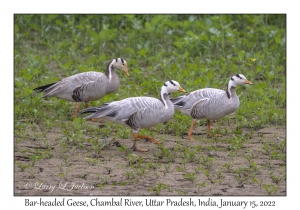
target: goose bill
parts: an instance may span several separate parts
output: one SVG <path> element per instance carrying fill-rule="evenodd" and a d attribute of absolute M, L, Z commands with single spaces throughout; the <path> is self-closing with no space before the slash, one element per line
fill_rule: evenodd
<path fill-rule="evenodd" d="M 253 84 L 253 83 L 247 80 L 243 83 L 248 84 Z"/>
<path fill-rule="evenodd" d="M 186 92 L 183 88 L 179 87 L 178 91 L 186 93 Z"/>
<path fill-rule="evenodd" d="M 128 70 L 126 66 L 124 69 L 125 70 L 123 70 L 126 75 L 129 76 Z"/>

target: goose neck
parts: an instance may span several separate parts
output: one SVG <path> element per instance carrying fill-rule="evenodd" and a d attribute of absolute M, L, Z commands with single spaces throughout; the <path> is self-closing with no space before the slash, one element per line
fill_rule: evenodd
<path fill-rule="evenodd" d="M 113 60 L 107 64 L 105 74 L 107 77 L 109 82 L 111 82 L 112 78 L 114 77 L 116 73 L 115 74 L 114 65 L 113 67 L 114 60 Z"/>
<path fill-rule="evenodd" d="M 166 109 L 170 108 L 171 105 L 173 105 L 171 101 L 170 102 L 169 93 L 167 90 L 165 86 L 163 86 L 161 90 L 160 97 L 160 99 L 164 105 Z"/>
<path fill-rule="evenodd" d="M 226 87 L 226 92 L 228 99 L 230 99 L 234 97 L 236 97 L 236 86 L 230 81 L 228 84 L 227 89 Z"/>

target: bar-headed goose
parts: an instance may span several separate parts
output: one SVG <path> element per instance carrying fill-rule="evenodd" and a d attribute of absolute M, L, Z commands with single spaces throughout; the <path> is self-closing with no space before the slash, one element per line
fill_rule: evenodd
<path fill-rule="evenodd" d="M 222 118 L 238 109 L 240 103 L 239 98 L 236 94 L 236 86 L 244 84 L 253 84 L 247 80 L 245 76 L 241 74 L 237 74 L 232 76 L 225 91 L 218 89 L 210 88 L 200 89 L 184 95 L 171 99 L 173 103 L 176 110 L 180 110 L 184 114 L 192 117 L 193 119 L 191 126 L 188 133 L 189 139 L 193 141 L 192 132 L 197 119 L 207 119 L 208 131 L 208 136 L 212 135 L 211 134 L 211 124 L 210 120 L 216 120 Z M 217 134 L 216 136 L 221 136 Z"/>
<path fill-rule="evenodd" d="M 135 151 L 139 151 L 144 152 L 148 151 L 147 149 L 137 148 L 136 143 L 137 138 L 143 138 L 148 139 L 155 144 L 161 143 L 149 136 L 139 135 L 138 133 L 141 128 L 148 128 L 153 126 L 157 124 L 166 122 L 171 119 L 174 113 L 174 107 L 173 103 L 169 100 L 169 93 L 178 91 L 183 92 L 187 92 L 181 88 L 179 83 L 173 80 L 168 80 L 170 81 L 165 82 L 161 89 L 160 95 L 160 99 L 155 98 L 151 97 L 132 97 L 121 100 L 108 103 L 101 105 L 103 106 L 97 107 L 89 108 L 82 111 L 81 114 L 88 113 L 94 113 L 84 118 L 88 119 L 93 118 L 93 119 L 100 118 L 115 123 L 120 124 L 124 126 L 128 126 L 133 130 L 134 143 L 132 149 Z"/>
<path fill-rule="evenodd" d="M 38 87 L 33 90 L 44 93 L 43 97 L 55 97 L 69 101 L 76 102 L 80 102 L 76 106 L 74 112 L 74 117 L 76 117 L 78 111 L 81 103 L 85 101 L 86 107 L 89 107 L 89 102 L 99 99 L 106 95 L 115 91 L 119 88 L 120 84 L 118 76 L 115 71 L 115 69 L 123 70 L 127 76 L 129 76 L 126 61 L 121 58 L 117 58 L 112 60 L 107 64 L 105 73 L 97 72 L 93 71 L 80 73 L 66 78 L 60 81 L 54 83 L 39 87 Z"/>

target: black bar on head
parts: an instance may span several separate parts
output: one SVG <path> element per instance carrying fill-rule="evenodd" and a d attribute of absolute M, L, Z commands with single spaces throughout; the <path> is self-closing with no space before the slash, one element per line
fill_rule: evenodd
<path fill-rule="evenodd" d="M 240 79 L 242 79 L 242 77 L 238 74 L 235 75 Z"/>
<path fill-rule="evenodd" d="M 168 81 L 175 86 L 175 83 L 171 80 Z"/>

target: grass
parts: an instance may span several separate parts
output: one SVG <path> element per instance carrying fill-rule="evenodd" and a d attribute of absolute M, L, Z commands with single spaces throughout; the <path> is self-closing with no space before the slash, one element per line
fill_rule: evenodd
<path fill-rule="evenodd" d="M 269 194 L 276 194 L 284 176 L 278 169 L 286 166 L 286 138 L 281 141 L 267 133 L 262 133 L 260 129 L 277 128 L 286 128 L 286 15 L 121 15 L 25 15 L 14 15 L 14 133 L 15 139 L 14 146 L 16 171 L 29 173 L 31 177 L 43 179 L 36 169 L 48 161 L 57 160 L 54 165 L 60 178 L 71 180 L 75 158 L 81 158 L 84 163 L 97 171 L 93 172 L 83 171 L 84 179 L 95 176 L 102 177 L 108 173 L 105 167 L 110 168 L 109 174 L 123 167 L 122 179 L 99 183 L 98 187 L 104 192 L 111 183 L 122 183 L 118 187 L 126 187 L 149 177 L 154 177 L 158 180 L 168 179 L 176 173 L 180 173 L 180 177 L 192 184 L 198 183 L 197 192 L 208 188 L 213 189 L 215 184 L 230 177 L 238 182 L 249 183 L 254 180 Z M 177 112 L 167 125 L 158 125 L 149 129 L 141 130 L 141 134 L 156 136 L 165 144 L 155 147 L 155 151 L 150 156 L 133 152 L 127 147 L 120 145 L 114 154 L 109 152 L 112 144 L 116 139 L 121 143 L 133 138 L 130 129 L 108 122 L 102 127 L 79 118 L 73 119 L 73 111 L 75 104 L 54 98 L 44 99 L 38 94 L 33 92 L 33 88 L 55 82 L 73 74 L 89 71 L 104 71 L 107 61 L 117 57 L 122 57 L 127 61 L 130 77 L 119 74 L 121 86 L 118 91 L 91 103 L 92 107 L 108 102 L 134 96 L 147 96 L 158 97 L 160 88 L 165 81 L 171 79 L 178 81 L 184 89 L 190 92 L 197 89 L 209 87 L 224 89 L 232 75 L 239 73 L 244 74 L 254 85 L 237 87 L 237 93 L 240 98 L 240 106 L 236 113 L 214 122 L 214 129 L 225 137 L 208 139 L 205 135 L 195 133 L 206 128 L 204 120 L 197 121 L 194 132 L 195 141 L 187 143 L 187 133 L 192 119 Z M 188 190 L 174 187 L 158 181 L 153 181 L 149 187 L 151 194 L 172 193 L 165 189 L 173 188 L 173 193 L 185 195 Z M 119 162 L 104 166 L 114 160 L 115 156 L 122 158 Z M 262 182 L 260 176 L 266 174 L 267 179 Z M 267 161 L 260 161 L 260 157 L 268 157 Z M 257 148 L 253 145 L 252 141 L 257 141 Z M 171 97 L 181 95 L 174 92 Z"/>

